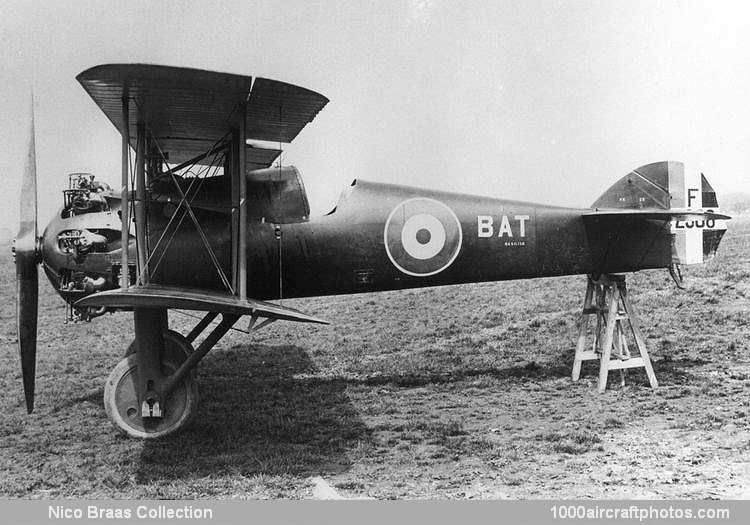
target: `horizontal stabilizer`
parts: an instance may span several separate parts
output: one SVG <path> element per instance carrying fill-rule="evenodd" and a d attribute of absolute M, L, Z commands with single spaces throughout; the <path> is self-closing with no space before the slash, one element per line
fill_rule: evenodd
<path fill-rule="evenodd" d="M 586 225 L 601 232 L 615 232 L 622 229 L 647 231 L 643 226 L 639 227 L 637 223 L 644 221 L 663 221 L 665 229 L 668 223 L 671 242 L 672 264 L 696 264 L 705 262 L 713 257 L 727 228 L 725 220 L 731 217 L 710 211 L 672 208 L 668 210 L 658 209 L 616 209 L 594 210 L 581 214 Z"/>
<path fill-rule="evenodd" d="M 668 210 L 654 209 L 612 209 L 598 210 L 583 213 L 584 219 L 591 217 L 611 217 L 641 219 L 666 220 L 697 221 L 724 220 L 729 219 L 732 217 L 710 211 L 685 210 L 673 209 Z"/>
<path fill-rule="evenodd" d="M 251 299 L 242 300 L 239 297 L 216 291 L 190 288 L 148 285 L 131 287 L 127 289 L 115 289 L 89 295 L 76 303 L 76 307 L 102 307 L 126 309 L 141 308 L 164 308 L 194 310 L 239 315 L 252 315 L 272 319 L 323 324 L 330 324 L 326 321 L 303 313 L 298 310 L 263 301 Z"/>

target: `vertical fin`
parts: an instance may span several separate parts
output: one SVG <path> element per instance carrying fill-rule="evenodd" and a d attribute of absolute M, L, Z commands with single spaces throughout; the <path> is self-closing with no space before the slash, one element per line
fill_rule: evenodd
<path fill-rule="evenodd" d="M 591 208 L 600 209 L 646 209 L 702 212 L 707 211 L 719 212 L 716 193 L 702 173 L 680 162 L 674 161 L 661 161 L 639 167 L 623 177 L 614 184 L 595 201 Z M 672 264 L 692 264 L 701 263 L 713 257 L 726 228 L 725 220 L 704 219 L 697 218 L 693 220 L 673 219 L 670 224 L 672 259 Z"/>
<path fill-rule="evenodd" d="M 688 265 L 702 263 L 712 258 L 726 229 L 726 223 L 722 220 L 710 220 L 672 220 L 671 225 L 671 232 L 673 236 L 673 263 Z M 708 210 L 717 211 L 718 205 L 715 192 L 703 174 L 697 170 L 690 168 L 679 162 L 669 162 L 669 185 L 671 208 L 686 209 L 696 211 L 703 211 Z"/>

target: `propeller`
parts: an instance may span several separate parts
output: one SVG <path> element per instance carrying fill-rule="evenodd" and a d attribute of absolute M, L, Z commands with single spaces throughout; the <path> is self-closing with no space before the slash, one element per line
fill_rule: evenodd
<path fill-rule="evenodd" d="M 34 405 L 38 304 L 38 264 L 41 260 L 41 250 L 37 224 L 37 201 L 35 143 L 33 100 L 32 93 L 29 146 L 21 187 L 20 202 L 20 229 L 14 242 L 13 251 L 16 268 L 17 296 L 17 331 L 25 397 L 28 414 L 32 412 Z"/>

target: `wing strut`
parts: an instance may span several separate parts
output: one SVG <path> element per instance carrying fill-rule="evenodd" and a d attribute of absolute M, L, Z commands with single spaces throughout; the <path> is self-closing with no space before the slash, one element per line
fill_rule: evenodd
<path fill-rule="evenodd" d="M 246 124 L 247 98 L 241 104 L 241 109 L 240 114 L 244 118 L 240 118 L 238 138 L 239 138 L 238 150 L 238 164 L 235 170 L 235 175 L 238 179 L 239 183 L 238 187 L 239 191 L 239 221 L 237 251 L 238 249 L 237 282 L 236 291 L 239 297 L 243 300 L 247 298 L 247 180 L 245 174 L 246 152 Z"/>
<path fill-rule="evenodd" d="M 125 291 L 129 286 L 129 270 L 128 259 L 129 237 L 129 225 L 130 221 L 129 212 L 129 110 L 129 97 L 126 89 L 122 97 L 122 116 L 123 124 L 121 133 L 122 141 L 122 160 L 121 158 L 122 169 L 121 211 L 120 209 L 122 223 L 121 238 L 121 270 L 120 274 L 121 278 L 120 287 Z"/>
<path fill-rule="evenodd" d="M 239 259 L 238 255 L 239 239 L 239 210 L 240 206 L 239 169 L 240 164 L 239 162 L 241 145 L 240 142 L 240 131 L 238 127 L 231 130 L 229 154 L 229 168 L 228 173 L 230 177 L 231 189 L 231 242 L 232 264 L 231 268 L 232 276 L 232 283 L 236 294 L 239 293 L 239 276 L 238 267 Z"/>
<path fill-rule="evenodd" d="M 145 159 L 146 139 L 145 125 L 142 121 L 137 123 L 136 152 L 136 181 L 134 211 L 136 221 L 136 252 L 138 273 L 137 284 L 142 285 L 149 284 L 149 277 L 147 257 L 147 205 L 146 201 L 147 197 L 146 188 L 145 169 L 146 157 Z"/>

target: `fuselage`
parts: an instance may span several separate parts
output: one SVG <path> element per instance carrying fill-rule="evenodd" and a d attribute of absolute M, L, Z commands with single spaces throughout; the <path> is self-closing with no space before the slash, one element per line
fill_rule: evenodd
<path fill-rule="evenodd" d="M 463 283 L 579 274 L 623 272 L 668 267 L 671 261 L 669 229 L 657 221 L 636 232 L 625 229 L 603 231 L 581 219 L 586 210 L 435 191 L 389 184 L 355 181 L 345 192 L 335 210 L 326 215 L 282 224 L 251 216 L 248 226 L 248 297 L 270 299 L 356 293 Z M 64 210 L 49 225 L 44 236 L 44 260 L 47 275 L 64 298 L 70 302 L 95 291 L 117 287 L 119 255 L 119 198 L 111 197 L 109 210 L 64 217 Z M 172 220 L 177 199 L 163 198 L 149 204 L 150 279 L 153 283 L 220 290 L 224 284 L 190 216 L 180 214 Z M 228 277 L 232 271 L 231 224 L 228 211 L 201 205 L 200 197 L 194 201 L 194 212 L 222 270 Z M 88 231 L 93 242 L 85 253 L 61 249 L 61 240 L 68 231 Z M 135 262 L 135 246 L 131 238 L 130 260 Z"/>

